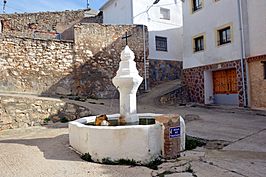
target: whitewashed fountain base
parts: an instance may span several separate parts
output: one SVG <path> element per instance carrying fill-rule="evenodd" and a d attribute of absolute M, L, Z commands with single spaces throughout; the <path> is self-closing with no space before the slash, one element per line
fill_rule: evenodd
<path fill-rule="evenodd" d="M 95 122 L 96 116 L 82 118 L 69 123 L 69 137 L 71 146 L 82 154 L 88 154 L 93 161 L 100 162 L 108 161 L 131 160 L 143 164 L 147 164 L 161 156 L 164 151 L 164 144 L 166 143 L 165 138 L 169 141 L 169 137 L 175 138 L 180 138 L 180 143 L 175 147 L 179 150 L 185 150 L 185 125 L 184 121 L 180 116 L 180 127 L 168 127 L 167 131 L 165 131 L 165 128 L 162 123 L 157 122 L 153 119 L 162 115 L 149 113 L 145 114 L 137 114 L 136 93 L 143 79 L 139 76 L 134 59 L 135 57 L 133 52 L 132 52 L 127 45 L 121 54 L 121 60 L 117 74 L 112 81 L 120 93 L 120 114 L 111 115 L 107 115 L 109 121 L 116 120 L 122 115 L 122 117 L 125 121 L 127 125 L 123 126 L 98 126 L 90 125 Z M 139 125 L 139 120 L 142 118 L 154 120 L 154 124 Z M 165 137 L 167 133 L 171 131 L 173 133 L 179 133 L 173 135 L 169 134 L 169 136 Z M 171 141 L 170 144 L 174 144 Z"/>
<path fill-rule="evenodd" d="M 119 126 L 92 126 L 84 125 L 90 122 L 94 122 L 96 116 L 90 116 L 92 117 L 83 118 L 76 121 L 70 123 L 69 126 L 70 135 L 69 133 L 70 142 L 71 146 L 83 154 L 88 153 L 91 155 L 92 160 L 97 162 L 101 162 L 105 159 L 109 159 L 113 161 L 124 159 L 133 160 L 137 162 L 147 163 L 155 159 L 160 155 L 161 151 L 161 143 L 162 145 L 161 137 L 162 129 L 161 125 L 157 124 L 149 125 L 141 125 Z M 118 114 L 114 115 L 108 115 L 108 118 L 111 120 L 117 119 L 121 115 Z M 138 115 L 141 117 L 143 116 L 140 114 Z M 142 115 L 146 118 L 148 116 Z"/>
<path fill-rule="evenodd" d="M 98 162 L 103 162 L 104 159 L 108 159 L 112 161 L 116 161 L 122 159 L 129 160 L 133 160 L 143 164 L 147 164 L 154 160 L 162 155 L 163 145 L 163 129 L 162 124 L 158 123 L 150 125 L 140 125 L 118 126 L 99 126 L 85 125 L 95 121 L 96 116 L 89 117 L 85 117 L 69 123 L 69 133 L 70 145 L 75 149 L 82 154 L 89 153 L 93 161 Z M 185 124 L 183 119 L 181 117 L 180 121 L 181 131 L 181 142 L 185 142 Z M 158 114 L 147 113 L 145 114 L 138 114 L 139 118 L 154 118 L 162 115 Z M 114 120 L 119 118 L 119 114 L 112 115 L 107 115 L 109 120 Z M 180 143 L 180 149 L 184 150 L 184 143 Z"/>

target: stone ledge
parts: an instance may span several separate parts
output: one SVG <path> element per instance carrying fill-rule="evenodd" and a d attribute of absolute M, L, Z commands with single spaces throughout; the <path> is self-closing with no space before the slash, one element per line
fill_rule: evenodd
<path fill-rule="evenodd" d="M 16 128 L 23 128 L 31 126 L 39 125 L 43 125 L 47 121 L 52 120 L 53 122 L 60 121 L 69 121 L 77 119 L 86 116 L 91 115 L 91 111 L 85 107 L 72 103 L 68 103 L 64 101 L 59 99 L 39 97 L 33 95 L 5 94 L 0 93 L 0 130 Z"/>

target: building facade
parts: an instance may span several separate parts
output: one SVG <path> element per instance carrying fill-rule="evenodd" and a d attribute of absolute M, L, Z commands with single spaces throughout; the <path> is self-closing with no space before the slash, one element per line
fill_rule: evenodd
<path fill-rule="evenodd" d="M 188 85 L 191 101 L 207 104 L 221 104 L 245 106 L 252 106 L 251 98 L 253 95 L 251 93 L 253 87 L 251 83 L 252 71 L 248 69 L 247 58 L 254 57 L 266 54 L 265 43 L 265 34 L 266 2 L 262 0 L 256 1 L 238 0 L 234 1 L 228 0 L 185 0 L 183 4 L 184 38 L 184 56 L 183 60 L 184 74 L 184 82 Z"/>
<path fill-rule="evenodd" d="M 165 0 L 161 1 L 147 0 L 109 0 L 99 9 L 103 11 L 103 23 L 108 24 L 138 24 L 147 26 L 149 33 L 149 54 L 147 57 L 151 66 L 150 68 L 153 68 L 150 73 L 151 79 L 164 80 L 165 75 L 169 74 L 168 77 L 173 77 L 168 73 L 163 73 L 171 70 L 171 68 L 175 68 L 181 71 L 183 54 L 182 53 L 182 34 L 183 30 L 182 28 L 183 24 L 182 17 L 182 2 L 179 0 Z M 172 74 L 180 76 L 181 72 L 177 73 L 173 73 L 177 70 L 173 70 Z"/>

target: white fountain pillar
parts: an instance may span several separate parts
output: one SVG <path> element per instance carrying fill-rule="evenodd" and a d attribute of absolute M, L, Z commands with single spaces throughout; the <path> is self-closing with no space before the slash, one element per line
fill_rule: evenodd
<path fill-rule="evenodd" d="M 144 79 L 140 76 L 136 67 L 136 63 L 134 60 L 135 56 L 132 50 L 131 50 L 127 45 L 123 51 L 122 50 L 121 56 L 121 60 L 119 64 L 119 68 L 117 72 L 117 74 L 112 80 L 113 83 L 119 91 L 120 93 L 120 115 L 125 117 L 126 123 L 130 123 L 139 122 L 139 119 L 137 115 L 137 110 L 136 95 L 138 88 L 143 80 Z"/>

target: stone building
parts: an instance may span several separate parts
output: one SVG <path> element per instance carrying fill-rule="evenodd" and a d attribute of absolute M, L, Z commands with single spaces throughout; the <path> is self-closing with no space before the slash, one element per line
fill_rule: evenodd
<path fill-rule="evenodd" d="M 226 0 L 184 0 L 183 5 L 184 27 L 184 56 L 183 60 L 184 74 L 184 82 L 188 85 L 191 101 L 207 104 L 220 104 L 259 107 L 265 107 L 266 103 L 265 86 L 265 66 L 266 42 L 265 38 L 266 30 L 265 22 L 266 12 L 266 1 L 258 1 L 238 0 L 234 1 Z"/>

